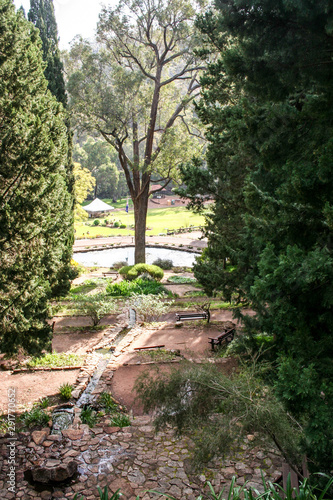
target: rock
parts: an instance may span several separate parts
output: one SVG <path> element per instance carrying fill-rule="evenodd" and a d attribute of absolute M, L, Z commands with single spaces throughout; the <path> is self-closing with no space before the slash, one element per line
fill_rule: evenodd
<path fill-rule="evenodd" d="M 62 431 L 62 435 L 72 440 L 78 440 L 82 438 L 83 437 L 84 431 L 81 429 L 65 429 Z"/>
<path fill-rule="evenodd" d="M 32 432 L 31 436 L 35 444 L 38 445 L 42 444 L 43 442 L 50 433 L 50 429 L 46 428 L 40 431 L 36 431 Z"/>
<path fill-rule="evenodd" d="M 144 484 L 146 480 L 145 476 L 141 472 L 137 470 L 132 470 L 128 475 L 128 480 L 132 483 L 134 483 L 139 485 L 143 485 Z"/>
<path fill-rule="evenodd" d="M 77 471 L 77 462 L 72 461 L 65 464 L 61 464 L 57 466 L 51 467 L 39 467 L 31 470 L 33 480 L 37 482 L 47 484 L 53 481 L 56 482 L 61 482 L 72 477 Z"/>

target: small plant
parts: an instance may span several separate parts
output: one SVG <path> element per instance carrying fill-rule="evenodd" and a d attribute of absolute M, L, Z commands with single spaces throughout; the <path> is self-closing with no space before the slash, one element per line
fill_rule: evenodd
<path fill-rule="evenodd" d="M 110 422 L 112 426 L 120 427 L 122 428 L 123 427 L 130 426 L 131 424 L 130 418 L 126 415 L 122 414 L 117 414 L 111 418 L 111 422 Z"/>
<path fill-rule="evenodd" d="M 137 294 L 145 295 L 152 294 L 157 295 L 155 294 L 167 293 L 166 289 L 159 283 L 155 281 L 139 278 L 131 282 L 127 281 L 122 281 L 118 283 L 109 283 L 106 289 L 106 293 L 112 296 L 116 297 L 121 296 L 128 297 Z"/>
<path fill-rule="evenodd" d="M 21 415 L 19 420 L 22 422 L 24 426 L 28 428 L 38 426 L 43 427 L 47 426 L 50 419 L 50 414 L 45 411 L 44 409 L 40 408 L 38 404 L 33 406 L 31 410 L 25 412 Z"/>
<path fill-rule="evenodd" d="M 172 283 L 187 284 L 197 283 L 197 281 L 196 279 L 191 277 L 187 277 L 175 275 L 176 276 L 170 276 L 167 280 L 167 281 Z"/>
<path fill-rule="evenodd" d="M 91 428 L 95 426 L 98 422 L 99 420 L 99 416 L 97 412 L 90 406 L 86 406 L 81 412 L 80 418 L 82 423 L 87 425 Z"/>
<path fill-rule="evenodd" d="M 164 274 L 163 270 L 158 266 L 141 263 L 142 264 L 137 264 L 133 266 L 125 266 L 119 270 L 119 273 L 127 280 L 131 281 L 137 278 L 146 273 L 159 282 L 163 278 Z"/>
<path fill-rule="evenodd" d="M 118 405 L 110 394 L 106 392 L 102 392 L 99 397 L 98 402 L 100 406 L 104 409 L 106 413 L 113 413 L 117 411 L 118 407 Z"/>
<path fill-rule="evenodd" d="M 73 386 L 67 383 L 65 383 L 60 386 L 59 391 L 62 399 L 66 401 L 70 400 L 72 396 Z"/>
<path fill-rule="evenodd" d="M 93 222 L 94 226 L 98 226 L 100 223 L 101 222 L 97 219 L 96 218 Z"/>
<path fill-rule="evenodd" d="M 136 311 L 140 318 L 145 322 L 150 322 L 157 321 L 161 316 L 169 311 L 174 301 L 165 301 L 165 294 L 153 295 L 140 295 L 134 294 L 129 302 L 130 306 Z"/>
<path fill-rule="evenodd" d="M 91 318 L 93 322 L 93 326 L 97 326 L 101 320 L 104 315 L 108 314 L 112 314 L 116 312 L 118 307 L 116 302 L 107 297 L 104 293 L 88 296 L 76 297 L 76 308 L 79 313 L 83 313 Z"/>
<path fill-rule="evenodd" d="M 119 227 L 123 229 L 125 229 L 127 227 L 126 224 L 120 224 L 120 226 Z"/>
<path fill-rule="evenodd" d="M 119 500 L 122 495 L 122 494 L 119 489 L 109 497 L 108 490 L 107 486 L 105 486 L 104 490 L 101 490 L 101 488 L 97 487 L 100 498 L 100 500 Z"/>
<path fill-rule="evenodd" d="M 47 409 L 50 404 L 49 398 L 47 397 L 42 398 L 38 403 L 38 406 L 42 409 Z"/>
<path fill-rule="evenodd" d="M 164 270 L 168 270 L 172 269 L 173 265 L 173 262 L 171 261 L 173 260 L 157 258 L 153 263 L 153 265 L 157 266 Z"/>

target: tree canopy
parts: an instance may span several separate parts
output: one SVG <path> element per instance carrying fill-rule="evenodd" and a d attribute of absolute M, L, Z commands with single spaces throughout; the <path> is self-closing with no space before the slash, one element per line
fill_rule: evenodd
<path fill-rule="evenodd" d="M 184 194 L 192 197 L 192 204 L 200 208 L 203 195 L 215 200 L 207 225 L 208 247 L 195 267 L 195 274 L 210 294 L 220 292 L 227 298 L 250 304 L 257 314 L 252 318 L 238 312 L 249 332 L 261 331 L 272 335 L 272 348 L 275 353 L 274 381 L 276 392 L 289 410 L 299 417 L 304 425 L 303 449 L 308 453 L 311 468 L 329 471 L 333 465 L 333 430 L 329 422 L 333 407 L 332 363 L 333 345 L 332 333 L 333 319 L 332 198 L 333 194 L 332 177 L 333 146 L 332 139 L 332 55 L 333 43 L 332 30 L 333 12 L 329 2 L 301 1 L 297 2 L 262 0 L 216 0 L 217 9 L 200 17 L 197 23 L 206 38 L 207 46 L 203 49 L 219 53 L 219 61 L 209 64 L 209 70 L 202 79 L 202 98 L 197 111 L 207 127 L 209 144 L 206 162 L 198 159 L 183 168 L 183 178 L 188 187 Z"/>
<path fill-rule="evenodd" d="M 68 149 L 67 130 L 62 106 L 47 89 L 48 82 L 45 78 L 40 39 L 36 28 L 24 18 L 22 12 L 16 13 L 11 0 L 0 0 L 0 103 L 1 115 L 0 142 L 0 344 L 1 352 L 14 353 L 21 347 L 32 354 L 50 346 L 51 328 L 47 323 L 49 298 L 69 289 L 70 257 L 68 249 L 72 243 L 72 197 L 68 189 L 68 176 L 66 166 Z"/>
<path fill-rule="evenodd" d="M 53 0 L 30 0 L 30 9 L 28 13 L 28 19 L 39 29 L 39 33 L 42 41 L 43 59 L 46 63 L 45 76 L 48 82 L 48 88 L 61 104 L 62 103 L 65 107 L 67 103 L 67 98 L 65 90 L 65 84 L 63 74 L 63 66 L 60 55 L 60 51 L 58 45 L 58 31 L 54 11 Z"/>
<path fill-rule="evenodd" d="M 197 138 L 187 132 L 195 132 L 191 124 L 192 112 L 188 110 L 189 104 L 198 93 L 198 73 L 202 64 L 194 54 L 197 35 L 193 25 L 195 13 L 193 6 L 186 0 L 143 2 L 139 0 L 122 0 L 117 7 L 103 8 L 98 25 L 98 45 L 92 45 L 80 39 L 72 47 L 69 64 L 71 71 L 68 86 L 71 104 L 75 112 L 76 118 L 82 128 L 95 131 L 116 149 L 128 186 L 133 203 L 135 219 L 135 262 L 145 262 L 145 237 L 147 206 L 150 189 L 151 174 L 155 173 L 155 180 L 165 187 L 176 174 L 176 169 L 179 163 L 190 156 L 197 144 Z"/>

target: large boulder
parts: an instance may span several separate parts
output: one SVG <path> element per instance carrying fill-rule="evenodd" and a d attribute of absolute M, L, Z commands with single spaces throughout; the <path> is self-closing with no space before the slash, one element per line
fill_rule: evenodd
<path fill-rule="evenodd" d="M 70 461 L 67 463 L 63 463 L 56 464 L 48 463 L 44 466 L 31 469 L 31 474 L 33 481 L 42 483 L 46 484 L 54 482 L 62 482 L 72 477 L 77 471 L 77 467 L 78 465 L 76 461 Z M 53 462 L 58 462 L 57 460 Z"/>

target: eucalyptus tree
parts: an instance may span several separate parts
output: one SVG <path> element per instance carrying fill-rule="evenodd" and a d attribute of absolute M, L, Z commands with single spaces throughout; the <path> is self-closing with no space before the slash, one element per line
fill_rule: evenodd
<path fill-rule="evenodd" d="M 103 8 L 98 25 L 97 44 L 92 45 L 81 39 L 73 45 L 70 56 L 71 73 L 68 84 L 71 104 L 77 120 L 82 128 L 95 131 L 116 149 L 128 186 L 133 203 L 135 219 L 135 263 L 145 262 L 145 239 L 147 208 L 150 191 L 151 176 L 164 187 L 176 176 L 179 163 L 190 156 L 198 146 L 198 132 L 194 126 L 193 113 L 189 105 L 199 93 L 199 74 L 203 64 L 194 54 L 194 49 L 199 42 L 193 21 L 195 16 L 194 6 L 187 0 L 121 0 L 117 7 Z"/>
<path fill-rule="evenodd" d="M 44 76 L 44 67 L 38 30 L 24 18 L 22 12 L 16 13 L 12 0 L 0 0 L 0 102 L 1 116 L 0 141 L 0 351 L 10 353 L 16 352 L 21 348 L 34 354 L 50 346 L 52 330 L 46 320 L 48 316 L 48 299 L 69 288 L 70 262 L 68 252 L 68 242 L 72 234 L 72 197 L 68 190 L 66 165 L 68 146 L 63 107 L 47 89 L 48 83 Z"/>

